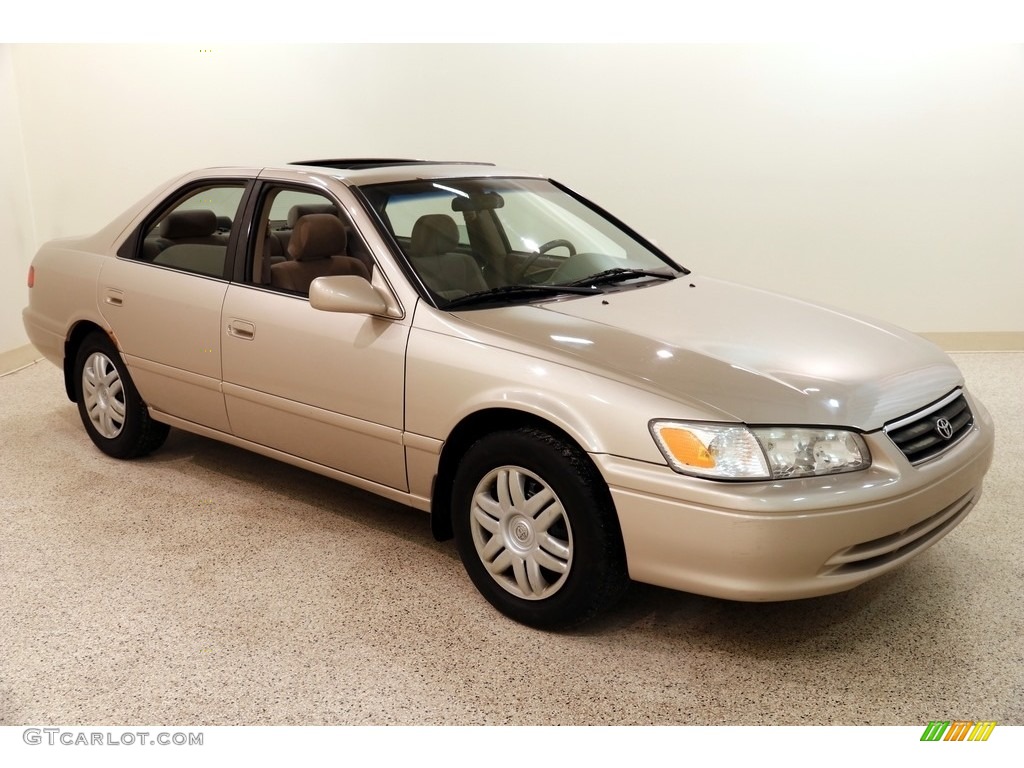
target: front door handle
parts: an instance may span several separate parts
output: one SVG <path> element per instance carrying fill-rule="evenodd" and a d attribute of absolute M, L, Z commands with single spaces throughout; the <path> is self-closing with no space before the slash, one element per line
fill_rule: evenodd
<path fill-rule="evenodd" d="M 227 334 L 243 340 L 253 340 L 255 335 L 255 327 L 253 323 L 246 321 L 235 319 L 231 319 L 227 325 Z"/>

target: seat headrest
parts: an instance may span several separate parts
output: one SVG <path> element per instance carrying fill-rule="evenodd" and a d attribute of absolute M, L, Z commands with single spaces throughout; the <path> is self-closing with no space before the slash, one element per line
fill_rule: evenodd
<path fill-rule="evenodd" d="M 212 210 L 198 209 L 198 210 L 173 211 L 161 222 L 159 235 L 168 239 L 195 238 L 206 237 L 214 234 L 217 229 L 217 216 Z"/>
<path fill-rule="evenodd" d="M 420 217 L 414 225 L 411 236 L 411 249 L 416 256 L 433 256 L 450 252 L 456 248 L 459 240 L 458 228 L 453 218 L 445 214 L 429 214 Z"/>
<path fill-rule="evenodd" d="M 289 228 L 294 228 L 298 220 L 305 215 L 316 214 L 330 214 L 336 216 L 338 215 L 338 208 L 332 204 L 326 203 L 324 204 L 299 204 L 292 206 L 289 211 L 287 220 Z"/>
<path fill-rule="evenodd" d="M 322 213 L 304 215 L 297 220 L 288 243 L 288 253 L 293 261 L 309 261 L 346 255 L 347 235 L 344 224 L 334 215 Z"/>

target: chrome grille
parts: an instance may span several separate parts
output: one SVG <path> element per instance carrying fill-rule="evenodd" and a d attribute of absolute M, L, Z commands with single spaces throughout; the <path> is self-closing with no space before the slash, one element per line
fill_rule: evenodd
<path fill-rule="evenodd" d="M 968 403 L 961 390 L 957 389 L 939 401 L 920 411 L 886 425 L 883 429 L 912 464 L 917 464 L 937 457 L 959 442 L 973 427 L 974 419 Z"/>

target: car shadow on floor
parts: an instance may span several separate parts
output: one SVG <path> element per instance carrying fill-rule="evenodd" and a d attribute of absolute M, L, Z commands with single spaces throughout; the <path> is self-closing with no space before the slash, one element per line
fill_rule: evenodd
<path fill-rule="evenodd" d="M 457 559 L 454 548 L 447 543 L 434 541 L 428 514 L 328 477 L 225 443 L 173 428 L 163 448 L 139 461 L 166 465 L 181 463 L 189 467 L 189 472 L 199 471 L 253 486 L 253 494 L 270 494 L 337 515 L 341 515 L 361 526 L 374 528 L 397 535 L 418 545 L 434 547 L 439 555 Z"/>
<path fill-rule="evenodd" d="M 935 606 L 919 599 L 918 591 L 944 590 L 944 571 L 931 567 L 928 552 L 910 564 L 850 591 L 822 597 L 782 602 L 745 603 L 690 594 L 633 582 L 615 608 L 566 634 L 587 638 L 623 634 L 664 638 L 685 635 L 754 657 L 788 657 L 797 647 L 804 654 L 816 638 L 827 638 L 831 652 L 843 647 L 856 648 L 873 626 L 891 624 L 897 611 L 900 622 L 935 622 Z M 428 515 L 335 480 L 231 445 L 173 429 L 164 448 L 139 461 L 159 465 L 184 464 L 183 479 L 197 473 L 209 475 L 216 486 L 224 486 L 228 480 L 252 487 L 254 495 L 268 495 L 343 517 L 346 521 L 398 537 L 452 563 L 459 559 L 453 543 L 433 540 Z M 845 624 L 858 630 L 843 633 Z"/>
<path fill-rule="evenodd" d="M 809 656 L 831 657 L 837 654 L 856 657 L 864 653 L 885 653 L 896 648 L 939 649 L 956 647 L 961 616 L 956 600 L 943 599 L 937 596 L 953 596 L 964 591 L 939 552 L 925 552 L 909 564 L 853 589 L 832 595 L 779 602 L 741 602 L 696 595 L 633 582 L 622 601 L 611 611 L 572 632 L 583 637 L 628 633 L 638 638 L 685 639 L 701 646 L 715 647 L 720 652 L 752 659 L 784 661 L 798 659 L 804 663 Z M 922 654 L 922 673 L 928 669 L 930 652 Z"/>

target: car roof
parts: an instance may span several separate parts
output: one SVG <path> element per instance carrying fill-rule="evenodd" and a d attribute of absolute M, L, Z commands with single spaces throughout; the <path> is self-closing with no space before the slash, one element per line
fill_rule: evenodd
<path fill-rule="evenodd" d="M 493 166 L 493 163 L 466 161 L 441 161 L 410 159 L 384 158 L 350 158 L 346 159 L 328 159 L 305 161 L 293 161 L 288 165 L 300 165 L 333 168 L 343 170 L 360 170 L 389 167 L 416 165 L 482 165 Z"/>
<path fill-rule="evenodd" d="M 544 178 L 540 175 L 501 167 L 491 163 L 466 161 L 441 161 L 393 158 L 342 158 L 301 161 L 289 163 L 286 169 L 320 174 L 341 180 L 354 185 L 384 183 L 422 179 L 481 177 L 515 177 Z"/>

